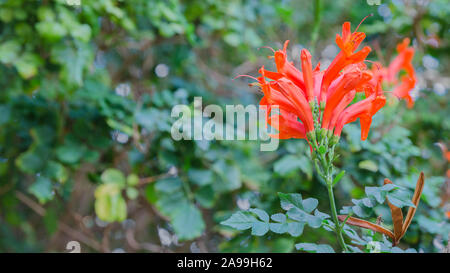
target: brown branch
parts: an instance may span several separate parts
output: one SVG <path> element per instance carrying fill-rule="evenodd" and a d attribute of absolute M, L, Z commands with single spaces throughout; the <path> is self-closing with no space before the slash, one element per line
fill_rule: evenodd
<path fill-rule="evenodd" d="M 66 224 L 58 220 L 58 226 L 64 233 L 70 237 L 72 237 L 88 246 L 97 251 L 100 252 L 102 251 L 101 245 L 95 240 L 76 230 L 72 228 Z M 40 205 L 21 192 L 17 191 L 16 190 L 15 194 L 18 200 L 34 211 L 35 213 L 43 217 L 45 216 L 46 212 L 45 208 Z"/>

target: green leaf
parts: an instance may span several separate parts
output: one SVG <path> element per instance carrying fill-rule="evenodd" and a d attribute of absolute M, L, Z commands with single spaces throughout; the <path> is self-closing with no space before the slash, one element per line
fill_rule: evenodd
<path fill-rule="evenodd" d="M 397 207 L 401 208 L 405 206 L 411 207 L 415 207 L 414 203 L 412 203 L 411 198 L 411 196 L 407 190 L 403 188 L 399 188 L 397 189 L 396 189 L 391 192 L 387 193 L 387 197 L 388 201 Z"/>
<path fill-rule="evenodd" d="M 269 222 L 269 215 L 264 211 L 260 209 L 255 208 L 253 209 L 249 209 L 249 211 L 257 215 L 261 221 L 262 220 L 264 222 Z"/>
<path fill-rule="evenodd" d="M 0 62 L 7 64 L 12 63 L 17 60 L 18 55 L 21 49 L 21 46 L 19 42 L 15 40 L 11 40 L 9 41 L 5 41 L 4 43 L 0 44 Z"/>
<path fill-rule="evenodd" d="M 127 176 L 127 185 L 130 186 L 137 186 L 139 183 L 139 177 L 135 174 L 131 174 Z"/>
<path fill-rule="evenodd" d="M 262 236 L 268 232 L 269 230 L 269 223 L 267 222 L 262 222 L 256 221 L 258 222 L 254 222 L 252 226 L 252 233 L 250 234 L 257 236 Z"/>
<path fill-rule="evenodd" d="M 130 136 L 133 135 L 133 129 L 132 127 L 128 125 L 110 118 L 107 119 L 107 124 L 113 129 L 118 130 Z"/>
<path fill-rule="evenodd" d="M 286 194 L 284 193 L 279 192 L 278 195 L 280 199 L 280 202 L 281 206 L 284 210 L 288 210 L 294 207 L 301 208 L 303 208 L 302 199 L 302 198 L 301 194 L 295 193 Z"/>
<path fill-rule="evenodd" d="M 276 221 L 278 223 L 271 223 L 270 222 L 269 227 L 271 231 L 280 234 L 288 232 L 291 236 L 295 237 L 300 236 L 303 232 L 304 227 L 305 223 L 295 222 L 287 222 L 286 223 L 287 219 L 285 214 L 278 213 L 271 216 L 272 220 Z"/>
<path fill-rule="evenodd" d="M 47 151 L 44 147 L 40 147 L 32 146 L 29 150 L 23 153 L 17 158 L 15 162 L 18 168 L 22 171 L 29 174 L 34 174 L 42 170 L 45 166 L 45 159 L 46 155 L 45 155 Z"/>
<path fill-rule="evenodd" d="M 50 178 L 62 183 L 66 182 L 69 176 L 68 172 L 67 171 L 63 165 L 57 162 L 53 161 L 49 161 L 44 171 L 45 175 Z"/>
<path fill-rule="evenodd" d="M 147 108 L 138 111 L 135 116 L 136 123 L 140 125 L 151 132 L 158 130 L 161 131 L 165 131 L 170 132 L 171 128 L 170 120 L 170 116 L 164 111 L 158 109 L 152 108 Z"/>
<path fill-rule="evenodd" d="M 126 182 L 125 177 L 122 172 L 116 169 L 110 168 L 111 169 L 107 169 L 102 173 L 101 178 L 102 182 L 105 183 L 117 184 L 120 188 L 125 187 Z"/>
<path fill-rule="evenodd" d="M 296 237 L 300 236 L 303 232 L 305 224 L 304 223 L 296 222 L 291 222 L 287 223 L 287 231 L 291 236 Z"/>
<path fill-rule="evenodd" d="M 195 238 L 201 235 L 205 228 L 205 224 L 202 217 L 201 213 L 196 206 L 190 204 L 186 206 L 179 209 L 178 212 L 173 215 L 172 223 L 175 231 L 177 235 L 180 240 L 190 240 Z"/>
<path fill-rule="evenodd" d="M 300 209 L 296 207 L 290 209 L 287 213 L 288 217 L 299 222 L 307 223 L 310 227 L 315 228 L 319 228 L 322 224 L 322 218 L 317 216 L 311 215 Z"/>
<path fill-rule="evenodd" d="M 126 203 L 121 194 L 121 188 L 118 184 L 112 183 L 103 184 L 98 187 L 95 192 L 95 211 L 98 217 L 102 220 L 107 222 L 122 221 L 126 219 L 127 211 Z"/>
<path fill-rule="evenodd" d="M 335 252 L 332 247 L 326 244 L 322 244 L 306 243 L 298 243 L 300 244 L 296 244 L 295 246 L 297 250 L 301 250 L 312 253 L 335 253 Z"/>
<path fill-rule="evenodd" d="M 182 182 L 179 177 L 176 177 L 172 178 L 168 178 L 160 180 L 155 183 L 155 189 L 160 192 L 167 193 L 172 193 L 181 189 L 182 187 Z"/>
<path fill-rule="evenodd" d="M 393 184 L 387 184 L 380 187 L 365 187 L 365 191 L 366 195 L 370 198 L 374 198 L 377 202 L 381 204 L 384 203 L 387 193 L 398 187 L 399 186 L 397 186 Z"/>
<path fill-rule="evenodd" d="M 274 171 L 282 176 L 284 176 L 297 170 L 301 169 L 302 165 L 302 161 L 297 157 L 292 155 L 286 155 L 274 163 Z"/>
<path fill-rule="evenodd" d="M 365 192 L 368 197 L 372 197 L 376 199 L 379 204 L 380 202 L 380 204 L 384 202 L 385 196 L 386 193 L 383 191 L 378 187 L 365 187 Z"/>
<path fill-rule="evenodd" d="M 360 162 L 359 161 L 358 167 L 362 169 L 368 170 L 373 172 L 377 172 L 378 170 L 378 166 L 374 161 L 370 160 L 364 160 Z"/>
<path fill-rule="evenodd" d="M 191 182 L 200 186 L 205 186 L 203 185 L 211 184 L 213 181 L 213 172 L 210 170 L 193 169 L 189 169 L 188 172 L 188 177 Z"/>
<path fill-rule="evenodd" d="M 284 223 L 286 222 L 282 223 L 271 223 L 269 224 L 269 228 L 272 232 L 280 234 L 286 233 L 288 229 L 288 223 Z"/>
<path fill-rule="evenodd" d="M 290 219 L 297 221 L 301 223 L 306 223 L 313 228 L 317 228 L 321 226 L 325 214 L 320 215 L 320 211 L 319 213 L 316 209 L 316 215 L 309 214 L 318 206 L 318 199 L 310 198 L 303 200 L 301 195 L 296 193 L 286 194 L 282 193 L 278 193 L 280 198 L 281 206 L 284 210 L 287 210 L 287 214 Z"/>
<path fill-rule="evenodd" d="M 54 196 L 52 183 L 51 182 L 48 178 L 41 176 L 36 179 L 36 180 L 29 188 L 29 192 L 35 196 L 39 201 L 39 202 L 43 204 L 50 200 L 52 200 Z"/>
<path fill-rule="evenodd" d="M 276 213 L 278 214 L 273 214 L 271 217 L 272 220 L 277 222 L 282 223 L 286 222 L 286 215 L 281 213 Z"/>
<path fill-rule="evenodd" d="M 241 178 L 241 174 L 238 166 L 232 164 L 228 164 L 223 160 L 218 160 L 212 167 L 214 171 L 222 180 L 214 184 L 215 190 L 220 191 L 230 191 L 235 190 L 241 187 L 242 183 Z"/>
<path fill-rule="evenodd" d="M 345 174 L 345 170 L 343 170 L 337 175 L 336 176 L 333 181 L 333 186 L 337 184 L 343 177 Z"/>
<path fill-rule="evenodd" d="M 157 192 L 158 196 L 157 197 L 156 206 L 159 211 L 164 215 L 172 219 L 175 214 L 181 209 L 189 205 L 191 203 L 190 202 L 187 197 L 183 191 L 176 191 L 169 193 Z"/>
<path fill-rule="evenodd" d="M 85 153 L 85 151 L 84 147 L 79 145 L 76 143 L 67 143 L 63 146 L 61 146 L 56 149 L 56 155 L 59 160 L 64 163 L 69 164 L 74 164 L 79 162 L 82 158 Z"/>
<path fill-rule="evenodd" d="M 38 67 L 42 64 L 42 60 L 38 55 L 31 53 L 25 53 L 14 62 L 14 65 L 18 71 L 21 77 L 25 79 L 28 79 L 36 75 L 38 71 Z"/>
<path fill-rule="evenodd" d="M 252 227 L 254 223 L 258 221 L 254 216 L 247 212 L 244 212 L 240 211 L 235 213 L 232 216 L 226 220 L 221 222 L 222 225 L 230 226 L 231 227 L 240 230 L 244 230 L 248 229 Z"/>
<path fill-rule="evenodd" d="M 126 194 L 129 199 L 133 200 L 137 198 L 139 194 L 139 192 L 136 188 L 130 187 L 129 186 L 126 190 Z"/>
<path fill-rule="evenodd" d="M 253 216 L 250 212 L 244 211 L 244 212 L 240 211 L 233 214 L 230 218 L 226 220 L 221 222 L 222 225 L 226 225 L 239 230 L 245 230 L 251 228 L 252 230 L 252 235 L 259 236 L 266 234 L 269 230 L 270 226 L 269 222 L 262 222 Z M 260 211 L 257 212 L 264 218 L 267 217 Z"/>
<path fill-rule="evenodd" d="M 155 184 L 153 183 L 151 184 L 149 184 L 145 189 L 145 195 L 150 204 L 155 204 L 157 201 L 158 196 L 156 191 L 155 188 Z"/>
<path fill-rule="evenodd" d="M 202 207 L 208 208 L 212 208 L 214 206 L 215 202 L 215 196 L 213 188 L 209 185 L 201 187 L 195 192 L 195 198 L 199 203 Z"/>
<path fill-rule="evenodd" d="M 91 29 L 89 25 L 85 24 L 75 24 L 70 28 L 70 32 L 71 34 L 74 38 L 86 43 L 89 42 L 89 41 L 91 37 Z"/>
<path fill-rule="evenodd" d="M 75 42 L 73 46 L 69 46 L 66 44 L 59 44 L 53 47 L 51 51 L 51 59 L 53 63 L 58 64 L 62 66 L 61 74 L 63 79 L 65 79 L 67 83 L 72 84 L 80 86 L 83 82 L 83 71 L 88 67 L 86 67 L 92 58 L 92 53 L 88 45 L 80 42 Z"/>
<path fill-rule="evenodd" d="M 237 33 L 231 32 L 232 33 L 228 33 L 223 37 L 225 42 L 229 44 L 231 46 L 236 47 L 240 44 L 241 40 L 241 37 Z"/>
<path fill-rule="evenodd" d="M 61 24 L 57 22 L 53 21 L 44 21 L 40 22 L 37 22 L 35 26 L 38 32 L 42 37 L 51 42 L 55 42 L 59 40 L 67 34 L 67 31 L 65 27 Z"/>
<path fill-rule="evenodd" d="M 318 200 L 314 198 L 308 198 L 304 200 L 303 201 L 302 203 L 304 211 L 308 212 L 306 213 L 311 213 L 318 205 Z"/>

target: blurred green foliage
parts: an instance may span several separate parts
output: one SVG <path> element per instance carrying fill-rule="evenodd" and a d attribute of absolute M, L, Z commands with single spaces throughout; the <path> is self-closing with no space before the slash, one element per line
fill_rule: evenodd
<path fill-rule="evenodd" d="M 333 234 L 311 228 L 315 215 L 301 233 L 284 230 L 277 192 L 298 192 L 305 202 L 310 197 L 326 201 L 326 192 L 313 172 L 306 143 L 301 140 L 283 141 L 276 152 L 260 152 L 257 141 L 174 141 L 170 135 L 172 106 L 179 104 L 192 106 L 193 96 L 203 96 L 203 104 L 257 104 L 260 95 L 250 92 L 244 81 L 231 79 L 239 74 L 254 74 L 270 52 L 256 49 L 265 45 L 279 48 L 285 40 L 290 39 L 293 59 L 301 48 L 310 46 L 314 19 L 313 1 L 282 1 L 154 0 L 52 1 L 0 0 L 0 252 L 63 251 L 69 240 L 80 240 L 83 251 L 175 251 L 290 252 L 296 249 L 318 251 L 326 250 L 328 246 L 314 247 L 307 243 L 335 242 Z M 445 213 L 448 208 L 448 166 L 436 142 L 447 146 L 450 132 L 448 82 L 449 23 L 447 1 L 382 1 L 382 6 L 370 5 L 363 1 L 324 1 L 320 9 L 321 18 L 317 42 L 313 48 L 315 60 L 325 62 L 342 23 L 348 20 L 355 26 L 366 14 L 375 13 L 359 29 L 368 33 L 367 43 L 375 49 L 368 58 L 387 62 L 394 53 L 396 43 L 404 37 L 411 37 L 417 49 L 414 64 L 421 77 L 416 104 L 413 109 L 406 109 L 403 102 L 391 101 L 376 118 L 368 140 L 360 142 L 358 124 L 346 126 L 339 150 L 341 154 L 338 166 L 346 172 L 336 191 L 339 207 L 351 205 L 352 198 L 363 198 L 365 186 L 381 186 L 385 176 L 404 188 L 414 188 L 419 171 L 425 171 L 426 178 L 423 201 L 401 246 L 436 252 L 447 239 L 450 229 Z M 236 211 L 249 208 L 265 223 L 270 212 L 276 232 L 264 237 L 251 237 L 251 231 L 240 232 L 219 224 Z M 376 206 L 371 220 L 380 215 L 387 226 L 391 225 L 387 206 Z M 327 202 L 319 202 L 319 211 L 328 211 Z M 253 233 L 262 234 L 259 225 Z M 368 231 L 357 231 L 365 237 Z"/>

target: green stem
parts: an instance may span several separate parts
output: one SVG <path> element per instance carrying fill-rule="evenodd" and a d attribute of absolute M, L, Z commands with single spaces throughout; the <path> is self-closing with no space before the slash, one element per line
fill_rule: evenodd
<path fill-rule="evenodd" d="M 343 238 L 341 226 L 338 219 L 337 214 L 336 206 L 334 196 L 332 182 L 330 178 L 331 181 L 327 181 L 327 186 L 330 204 L 332 217 L 333 220 L 335 225 L 335 229 L 338 241 L 345 253 L 346 251 L 347 253 L 347 247 Z"/>
<path fill-rule="evenodd" d="M 332 173 L 333 171 L 333 167 L 334 145 L 327 151 L 330 156 L 327 158 L 325 154 L 321 154 L 318 150 L 318 145 L 315 143 L 313 143 L 315 150 L 316 157 L 318 157 L 317 161 L 321 164 L 315 164 L 316 170 L 319 174 L 326 184 L 328 192 L 329 199 L 331 211 L 332 219 L 335 225 L 335 230 L 338 241 L 343 251 L 346 252 L 348 251 L 346 244 L 343 237 L 342 230 L 340 223 L 337 216 L 336 204 L 334 196 L 333 187 L 333 177 Z"/>
<path fill-rule="evenodd" d="M 315 0 L 314 5 L 314 21 L 313 30 L 311 36 L 311 54 L 313 55 L 315 47 L 316 41 L 317 41 L 320 28 L 321 16 L 321 1 L 319 0 Z"/>

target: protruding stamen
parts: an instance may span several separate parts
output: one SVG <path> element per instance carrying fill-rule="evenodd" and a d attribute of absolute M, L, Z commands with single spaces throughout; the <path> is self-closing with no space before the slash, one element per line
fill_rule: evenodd
<path fill-rule="evenodd" d="M 239 75 L 235 77 L 234 76 L 233 81 L 238 78 L 243 77 L 247 77 L 252 79 L 258 81 L 258 79 L 252 76 L 248 75 Z"/>
<path fill-rule="evenodd" d="M 260 50 L 262 48 L 266 48 L 270 50 L 274 53 L 275 53 L 275 51 L 272 47 L 266 46 L 262 46 L 257 49 Z"/>
<path fill-rule="evenodd" d="M 372 17 L 373 15 L 373 13 L 372 13 L 368 15 L 361 20 L 361 22 L 360 22 L 355 30 L 356 33 L 362 23 L 369 17 Z"/>

